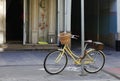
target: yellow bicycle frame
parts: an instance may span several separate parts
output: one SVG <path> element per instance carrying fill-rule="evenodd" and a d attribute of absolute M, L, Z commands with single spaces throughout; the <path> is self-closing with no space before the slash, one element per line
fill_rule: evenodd
<path fill-rule="evenodd" d="M 81 57 L 74 54 L 71 50 L 68 45 L 64 45 L 63 49 L 59 49 L 57 50 L 61 51 L 57 58 L 56 58 L 55 62 L 58 63 L 61 59 L 65 52 L 72 58 L 75 63 L 76 64 L 80 65 L 81 64 L 81 60 L 85 58 L 83 57 L 82 59 Z M 93 62 L 93 58 L 88 55 L 87 54 L 89 53 L 85 54 L 89 57 L 88 58 L 84 63 L 84 64 L 88 64 L 92 62 Z M 95 49 L 90 50 L 93 51 Z M 90 52 L 90 51 L 89 50 L 89 52 Z M 89 60 L 88 61 L 88 59 L 89 59 Z"/>

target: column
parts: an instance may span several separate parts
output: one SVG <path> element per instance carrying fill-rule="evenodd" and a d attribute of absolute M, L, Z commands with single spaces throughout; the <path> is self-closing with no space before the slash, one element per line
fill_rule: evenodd
<path fill-rule="evenodd" d="M 49 34 L 54 35 L 55 35 L 56 25 L 56 0 L 49 0 L 49 9 L 48 7 L 49 13 L 48 12 L 49 16 L 48 20 L 49 19 L 48 23 L 49 21 Z"/>
<path fill-rule="evenodd" d="M 71 0 L 65 0 L 65 30 L 63 31 L 67 32 L 65 31 L 70 32 L 71 32 Z"/>
<path fill-rule="evenodd" d="M 48 19 L 49 25 L 48 23 L 49 28 L 48 32 L 49 31 L 48 39 L 49 37 L 48 41 L 49 39 L 49 43 L 56 43 L 56 0 L 49 0 L 48 14 L 49 15 Z"/>
<path fill-rule="evenodd" d="M 63 3 L 64 5 L 64 0 L 58 0 L 58 13 L 57 14 L 58 18 L 57 22 L 58 20 L 58 33 L 62 31 L 64 31 L 64 14 L 63 16 L 64 12 L 64 10 Z"/>
<path fill-rule="evenodd" d="M 5 21 L 6 15 L 6 0 L 0 0 L 0 44 L 6 43 L 5 42 L 5 37 L 6 39 L 5 35 L 6 37 L 5 32 L 5 26 L 6 22 L 5 24 L 6 19 Z"/>
<path fill-rule="evenodd" d="M 30 6 L 31 4 L 31 12 L 30 10 L 31 14 L 30 12 L 31 15 L 30 16 L 31 28 L 30 27 L 31 31 L 31 38 L 32 42 L 31 40 L 32 44 L 36 44 L 38 41 L 38 0 L 30 0 L 31 2 Z"/>

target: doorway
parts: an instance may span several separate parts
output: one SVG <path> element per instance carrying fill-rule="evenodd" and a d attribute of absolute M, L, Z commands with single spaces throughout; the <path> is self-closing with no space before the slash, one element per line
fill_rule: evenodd
<path fill-rule="evenodd" d="M 6 0 L 6 42 L 8 43 L 12 42 L 12 43 L 16 42 L 21 43 L 23 42 L 23 0 Z"/>
<path fill-rule="evenodd" d="M 81 38 L 81 0 L 72 0 L 72 6 L 71 19 L 71 33 L 77 35 L 79 35 Z M 78 40 L 70 39 L 72 40 L 71 44 L 72 42 L 72 47 L 76 46 L 80 46 L 81 41 L 80 43 L 81 39 L 80 37 Z"/>
<path fill-rule="evenodd" d="M 84 19 L 85 19 L 84 23 L 84 27 L 85 31 L 84 32 L 85 36 L 85 40 L 92 40 L 96 41 L 97 39 L 98 36 L 99 38 L 99 30 L 98 32 L 99 28 L 98 30 L 99 23 L 98 16 L 99 18 L 98 9 L 99 11 L 98 6 L 98 0 L 91 0 L 93 1 L 89 0 L 84 0 Z M 80 36 L 81 37 L 81 0 L 72 0 L 72 8 L 71 23 L 71 30 L 72 34 L 75 34 Z M 79 40 L 76 40 L 72 39 L 72 43 L 74 43 L 71 45 L 77 45 L 81 43 L 81 38 L 79 38 Z"/>

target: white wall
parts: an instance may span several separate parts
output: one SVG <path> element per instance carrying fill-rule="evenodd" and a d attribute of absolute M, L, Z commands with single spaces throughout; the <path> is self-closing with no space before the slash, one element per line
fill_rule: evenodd
<path fill-rule="evenodd" d="M 117 31 L 118 35 L 117 40 L 120 40 L 120 0 L 117 0 Z"/>

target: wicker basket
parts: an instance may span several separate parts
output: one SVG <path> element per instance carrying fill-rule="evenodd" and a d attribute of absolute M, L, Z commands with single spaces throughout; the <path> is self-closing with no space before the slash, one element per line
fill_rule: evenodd
<path fill-rule="evenodd" d="M 59 37 L 61 44 L 69 44 L 70 43 L 71 35 L 70 33 L 60 33 Z"/>

